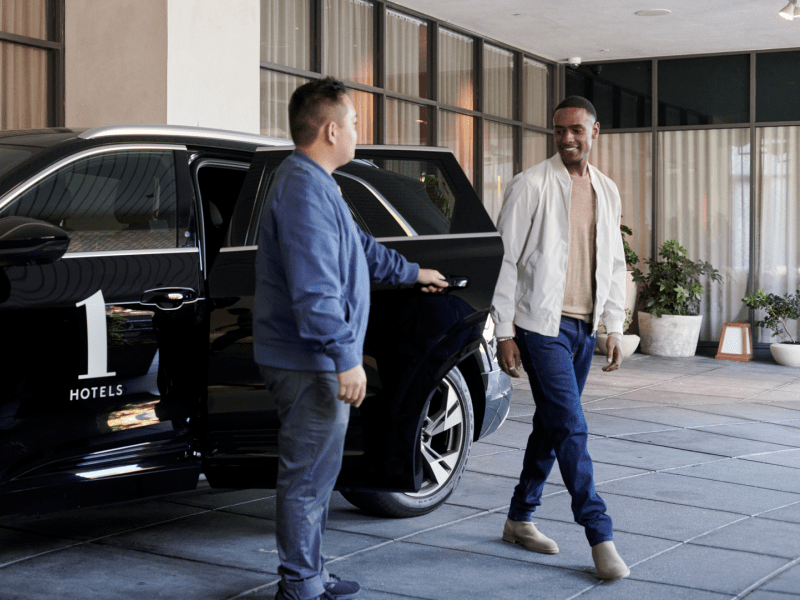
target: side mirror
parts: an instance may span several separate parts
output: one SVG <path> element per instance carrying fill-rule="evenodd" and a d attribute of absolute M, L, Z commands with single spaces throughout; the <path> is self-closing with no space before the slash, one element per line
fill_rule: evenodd
<path fill-rule="evenodd" d="M 21 266 L 51 263 L 61 258 L 66 251 L 70 240 L 69 234 L 57 226 L 40 220 L 24 217 L 11 216 L 0 219 L 0 266 Z"/>

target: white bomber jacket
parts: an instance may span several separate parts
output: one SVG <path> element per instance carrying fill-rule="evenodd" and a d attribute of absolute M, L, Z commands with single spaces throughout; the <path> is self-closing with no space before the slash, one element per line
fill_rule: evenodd
<path fill-rule="evenodd" d="M 565 289 L 569 244 L 569 215 L 572 181 L 559 154 L 515 176 L 507 188 L 497 226 L 503 240 L 505 253 L 492 303 L 492 314 L 496 327 L 496 337 L 514 336 L 514 323 L 527 330 L 551 337 L 558 336 Z M 596 194 L 597 233 L 596 238 L 596 284 L 593 332 L 597 330 L 601 316 L 609 333 L 622 333 L 625 316 L 624 310 L 626 267 L 620 230 L 621 202 L 617 186 L 597 169 L 589 164 L 591 182 Z"/>

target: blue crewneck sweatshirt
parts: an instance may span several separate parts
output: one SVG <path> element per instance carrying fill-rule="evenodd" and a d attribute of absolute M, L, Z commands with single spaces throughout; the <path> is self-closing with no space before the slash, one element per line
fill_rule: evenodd
<path fill-rule="evenodd" d="M 296 149 L 278 168 L 267 196 L 260 223 L 256 264 L 256 287 L 253 312 L 254 353 L 257 364 L 285 369 L 342 372 L 361 364 L 369 310 L 370 281 L 395 284 L 416 282 L 420 266 L 408 262 L 397 252 L 387 249 L 361 230 L 355 222 L 333 177 L 311 158 Z"/>

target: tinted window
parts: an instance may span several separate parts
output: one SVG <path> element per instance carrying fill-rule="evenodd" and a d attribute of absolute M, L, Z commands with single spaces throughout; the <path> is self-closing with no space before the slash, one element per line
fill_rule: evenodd
<path fill-rule="evenodd" d="M 105 153 L 77 160 L 46 177 L 24 192 L 0 213 L 0 217 L 15 215 L 41 219 L 58 225 L 70 233 L 71 239 L 68 252 L 122 251 L 144 249 L 173 248 L 177 245 L 177 213 L 176 182 L 173 155 L 171 151 L 122 151 Z"/>
<path fill-rule="evenodd" d="M 762 122 L 772 122 L 800 120 L 800 70 L 798 66 L 800 62 L 800 52 L 793 52 L 765 53 L 756 55 L 756 120 Z"/>
<path fill-rule="evenodd" d="M 658 68 L 659 126 L 669 126 L 719 124 L 749 122 L 749 55 L 732 55 L 681 59 L 659 60 Z"/>
<path fill-rule="evenodd" d="M 598 119 L 603 129 L 622 128 L 651 127 L 652 121 L 652 61 L 635 61 L 585 65 L 576 69 L 570 68 L 565 71 L 566 87 L 566 95 L 577 95 L 585 97 L 593 103 L 598 114 Z"/>
<path fill-rule="evenodd" d="M 403 159 L 373 159 L 369 160 L 355 160 L 339 170 L 369 184 L 413 230 L 417 235 L 432 235 L 449 233 L 451 220 L 456 202 L 453 186 L 446 173 L 435 160 Z M 372 227 L 369 219 L 365 217 L 368 227 Z"/>

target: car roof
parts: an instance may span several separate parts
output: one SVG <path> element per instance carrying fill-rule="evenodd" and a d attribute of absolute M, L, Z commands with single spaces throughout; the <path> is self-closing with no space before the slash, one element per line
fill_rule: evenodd
<path fill-rule="evenodd" d="M 255 134 L 218 129 L 175 125 L 112 125 L 86 129 L 58 128 L 16 130 L 0 132 L 0 144 L 16 145 L 43 148 L 51 148 L 69 140 L 105 141 L 128 140 L 133 137 L 139 140 L 206 144 L 214 146 L 227 145 L 252 149 L 265 146 L 292 146 L 291 142 L 280 138 Z"/>

